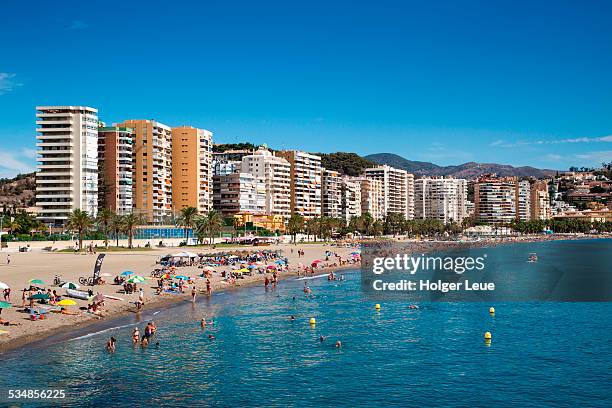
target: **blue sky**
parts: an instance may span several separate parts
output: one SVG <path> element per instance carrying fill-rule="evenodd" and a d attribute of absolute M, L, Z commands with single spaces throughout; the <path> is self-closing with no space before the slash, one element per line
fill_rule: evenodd
<path fill-rule="evenodd" d="M 0 38 L 0 178 L 35 168 L 35 105 L 89 105 L 99 109 L 101 119 L 109 123 L 131 118 L 154 118 L 171 126 L 188 124 L 213 130 L 216 142 L 252 141 L 280 148 L 298 148 L 310 151 L 352 151 L 362 154 L 393 152 L 410 159 L 446 165 L 474 161 L 564 169 L 571 165 L 592 166 L 612 158 L 612 3 L 607 1 L 571 2 L 463 1 L 434 2 L 412 1 L 277 1 L 146 1 L 30 2 L 6 0 L 2 3 Z"/>

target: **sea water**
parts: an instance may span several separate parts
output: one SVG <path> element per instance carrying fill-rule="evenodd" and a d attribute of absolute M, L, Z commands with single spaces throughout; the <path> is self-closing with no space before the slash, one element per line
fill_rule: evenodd
<path fill-rule="evenodd" d="M 186 301 L 155 314 L 117 319 L 94 334 L 77 333 L 57 344 L 27 347 L 0 355 L 0 405 L 24 406 L 102 407 L 143 406 L 274 406 L 285 407 L 322 406 L 510 406 L 531 407 L 554 406 L 609 406 L 612 395 L 612 306 L 608 303 L 534 302 L 481 303 L 422 302 L 419 310 L 409 309 L 407 303 L 395 301 L 382 302 L 380 313 L 374 309 L 375 302 L 362 293 L 359 271 L 343 271 L 346 281 L 307 280 L 315 296 L 306 297 L 302 289 L 305 281 L 283 280 L 274 291 L 260 286 L 216 294 L 195 304 Z M 28 401 L 7 399 L 9 389 L 65 390 L 66 399 Z M 143 331 L 145 322 L 153 318 L 160 330 L 147 349 L 131 345 L 130 336 L 135 324 Z M 110 355 L 103 347 L 111 335 L 118 339 L 117 350 Z M 214 318 L 215 324 L 202 330 L 198 320 Z M 493 333 L 490 346 L 482 338 L 485 331 Z M 554 243 L 543 243 L 537 251 L 543 253 Z M 491 305 L 497 310 L 493 317 L 488 313 Z M 316 317 L 316 326 L 309 325 L 309 318 Z M 342 342 L 342 348 L 334 347 L 337 340 Z M 506 251 L 501 246 L 490 251 Z"/>

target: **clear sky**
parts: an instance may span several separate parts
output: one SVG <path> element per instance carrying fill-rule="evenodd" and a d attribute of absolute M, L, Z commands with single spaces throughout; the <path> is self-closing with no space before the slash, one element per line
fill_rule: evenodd
<path fill-rule="evenodd" d="M 152 118 L 172 126 L 187 124 L 212 130 L 216 142 L 252 141 L 278 148 L 296 148 L 312 151 L 352 151 L 362 154 L 393 152 L 413 160 L 430 161 L 444 165 L 475 161 L 565 169 L 571 165 L 594 166 L 612 158 L 612 1 L 365 1 L 142 1 L 39 1 L 3 0 L 0 13 L 0 178 L 35 168 L 35 105 L 87 105 L 98 108 L 101 120 L 110 123 L 129 119 Z"/>

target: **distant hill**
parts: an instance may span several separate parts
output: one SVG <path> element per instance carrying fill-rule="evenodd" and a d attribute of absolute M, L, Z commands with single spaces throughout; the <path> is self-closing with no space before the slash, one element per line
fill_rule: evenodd
<path fill-rule="evenodd" d="M 25 207 L 33 206 L 35 202 L 35 188 L 36 184 L 35 179 L 35 173 L 30 173 L 26 174 L 20 174 L 13 178 L 8 179 L 4 178 L 0 179 L 0 208 Z"/>
<path fill-rule="evenodd" d="M 399 168 L 418 175 L 441 176 L 451 176 L 461 178 L 472 179 L 484 174 L 491 173 L 495 173 L 500 176 L 536 177 L 540 178 L 556 174 L 556 170 L 544 169 L 540 169 L 528 166 L 517 167 L 492 163 L 482 163 L 470 162 L 454 166 L 440 166 L 432 163 L 408 160 L 398 155 L 390 153 L 379 153 L 366 156 L 364 158 L 370 161 L 380 164 L 386 164 L 393 167 Z"/>

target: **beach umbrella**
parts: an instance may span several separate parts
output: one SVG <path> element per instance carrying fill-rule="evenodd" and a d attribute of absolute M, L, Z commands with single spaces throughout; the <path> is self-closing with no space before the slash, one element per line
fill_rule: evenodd
<path fill-rule="evenodd" d="M 278 260 L 276 261 L 275 262 L 275 263 L 281 265 L 285 263 L 286 262 L 282 260 Z"/>
<path fill-rule="evenodd" d="M 349 254 L 354 255 L 360 255 L 360 252 L 352 252 Z"/>
<path fill-rule="evenodd" d="M 2 282 L 0 282 L 0 290 L 8 289 L 9 287 L 8 285 Z"/>
<path fill-rule="evenodd" d="M 145 281 L 145 278 L 141 276 L 137 275 L 136 275 L 127 280 L 130 283 L 141 283 Z"/>
<path fill-rule="evenodd" d="M 275 269 L 278 268 L 274 265 L 269 265 L 268 264 L 267 269 Z"/>
<path fill-rule="evenodd" d="M 33 295 L 29 298 L 34 299 L 46 299 L 44 300 L 50 299 L 50 296 L 48 294 L 44 293 L 38 293 Z"/>
<path fill-rule="evenodd" d="M 68 299 L 63 299 L 57 303 L 57 305 L 62 306 L 72 306 L 77 304 L 74 300 Z"/>
<path fill-rule="evenodd" d="M 39 279 L 31 279 L 30 278 L 29 283 L 33 284 L 37 284 L 44 285 L 45 283 L 45 282 Z"/>
<path fill-rule="evenodd" d="M 318 259 L 313 261 L 312 260 L 312 264 L 316 264 L 322 262 L 322 260 Z"/>
<path fill-rule="evenodd" d="M 127 276 L 132 275 L 135 273 L 131 271 L 125 271 L 120 274 L 122 276 Z"/>
<path fill-rule="evenodd" d="M 179 275 L 175 276 L 175 280 L 176 279 L 188 280 L 189 278 L 189 277 L 182 275 Z"/>
<path fill-rule="evenodd" d="M 257 268 L 257 266 L 253 264 L 247 266 L 248 269 L 252 269 Z"/>
<path fill-rule="evenodd" d="M 11 308 L 12 306 L 12 304 L 7 302 L 1 301 L 0 302 L 0 309 L 7 308 Z"/>
<path fill-rule="evenodd" d="M 238 272 L 243 273 L 248 272 L 250 271 L 246 268 L 242 268 L 237 271 Z"/>
<path fill-rule="evenodd" d="M 210 266 L 206 266 L 202 269 L 210 271 L 214 271 L 216 270 L 212 267 Z"/>
<path fill-rule="evenodd" d="M 59 286 L 60 288 L 69 289 L 79 289 L 80 287 L 81 286 L 77 284 L 72 282 L 67 282 L 63 283 Z"/>

